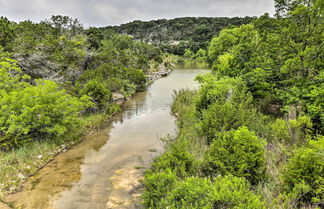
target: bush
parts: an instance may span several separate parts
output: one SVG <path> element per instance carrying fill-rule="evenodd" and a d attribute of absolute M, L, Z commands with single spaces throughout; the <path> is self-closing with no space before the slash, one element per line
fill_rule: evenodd
<path fill-rule="evenodd" d="M 163 155 L 155 159 L 151 169 L 155 172 L 167 171 L 165 170 L 171 169 L 177 176 L 182 177 L 188 176 L 194 174 L 195 172 L 196 165 L 195 164 L 195 159 L 193 155 L 192 154 L 188 152 L 187 146 L 188 146 L 187 142 L 183 140 L 178 140 L 178 141 L 171 143 Z"/>
<path fill-rule="evenodd" d="M 172 172 L 169 170 L 167 171 L 158 173 L 154 173 L 150 172 L 145 175 L 144 179 L 144 183 L 145 189 L 142 196 L 143 200 L 143 203 L 146 208 L 157 208 L 158 204 L 160 204 L 161 200 L 166 197 L 167 193 L 171 190 L 177 179 L 176 175 Z"/>
<path fill-rule="evenodd" d="M 214 195 L 212 182 L 208 179 L 195 177 L 191 177 L 181 181 L 177 182 L 177 183 L 171 192 L 167 195 L 166 199 L 159 204 L 160 208 L 181 208 L 202 209 L 213 208 L 213 195 Z"/>
<path fill-rule="evenodd" d="M 211 104 L 217 103 L 220 105 L 229 102 L 232 104 L 240 104 L 249 106 L 251 103 L 253 98 L 252 98 L 251 94 L 247 92 L 247 88 L 242 80 L 238 78 L 223 78 L 217 81 L 214 76 L 206 75 L 208 76 L 203 76 L 197 77 L 201 84 L 201 87 L 199 93 L 199 97 L 196 104 L 196 108 L 199 113 L 203 110 L 208 108 Z"/>
<path fill-rule="evenodd" d="M 298 203 L 306 202 L 309 203 L 318 203 L 324 201 L 324 186 L 323 188 L 324 180 L 324 163 L 323 159 L 324 141 L 324 136 L 319 137 L 318 141 L 310 141 L 308 145 L 304 147 L 299 148 L 295 151 L 282 172 L 282 177 L 284 189 L 288 195 L 295 193 L 295 201 Z M 305 188 L 307 189 L 300 189 Z"/>
<path fill-rule="evenodd" d="M 51 138 L 61 136 L 63 135 L 79 124 L 79 112 L 90 105 L 89 98 L 86 96 L 79 99 L 68 94 L 64 90 L 60 90 L 58 86 L 54 82 L 43 80 L 39 80 L 36 87 L 30 85 L 25 88 L 8 92 L 0 95 L 0 149 L 7 149 L 13 146 L 17 146 L 28 140 L 39 140 L 45 138 Z"/>
<path fill-rule="evenodd" d="M 7 60 L 0 63 L 0 149 L 5 150 L 12 148 L 14 146 L 18 146 L 27 141 L 34 140 L 47 139 L 64 135 L 66 133 L 79 124 L 79 112 L 90 105 L 89 97 L 85 96 L 81 98 L 74 97 L 59 88 L 57 84 L 51 81 L 45 80 L 36 80 L 36 87 L 24 81 L 30 77 L 23 75 L 13 60 Z"/>
<path fill-rule="evenodd" d="M 124 73 L 124 78 L 128 79 L 131 83 L 136 85 L 136 90 L 141 90 L 145 89 L 147 81 L 146 75 L 144 74 L 143 70 L 139 69 L 128 68 L 124 68 L 125 74 Z"/>
<path fill-rule="evenodd" d="M 255 109 L 248 109 L 242 104 L 236 104 L 234 105 L 229 102 L 224 103 L 226 104 L 221 104 L 215 103 L 210 106 L 209 109 L 203 111 L 202 115 L 202 119 L 200 123 L 201 135 L 205 136 L 210 144 L 220 132 L 230 131 L 230 130 L 239 128 L 241 126 L 246 126 L 254 130 L 261 131 L 260 125 L 262 125 L 261 120 Z"/>
<path fill-rule="evenodd" d="M 256 184 L 260 181 L 265 178 L 266 162 L 264 153 L 265 151 L 265 140 L 258 138 L 254 133 L 250 131 L 246 127 L 242 127 L 237 130 L 230 131 L 219 135 L 212 143 L 208 151 L 205 156 L 203 164 L 203 171 L 205 175 L 212 176 L 232 174 L 232 175 L 245 178 L 251 182 L 252 184 Z"/>
<path fill-rule="evenodd" d="M 189 208 L 192 209 L 196 209 L 237 208 L 252 209 L 265 208 L 264 203 L 260 199 L 260 197 L 254 194 L 249 190 L 250 186 L 244 179 L 230 176 L 223 177 L 219 176 L 212 182 L 211 180 L 204 178 L 193 177 L 177 182 L 173 190 L 170 191 L 165 199 L 161 201 L 161 202 L 157 208 L 165 208 L 176 209 L 181 208 L 185 209 Z"/>
<path fill-rule="evenodd" d="M 80 91 L 80 94 L 90 96 L 97 105 L 99 109 L 103 109 L 106 105 L 112 101 L 112 94 L 109 90 L 105 84 L 98 79 L 92 79 L 87 82 Z"/>
<path fill-rule="evenodd" d="M 287 122 L 285 120 L 281 119 L 276 119 L 271 125 L 271 140 L 272 140 L 280 142 L 287 142 L 291 141 L 291 137 L 289 133 L 288 126 Z"/>

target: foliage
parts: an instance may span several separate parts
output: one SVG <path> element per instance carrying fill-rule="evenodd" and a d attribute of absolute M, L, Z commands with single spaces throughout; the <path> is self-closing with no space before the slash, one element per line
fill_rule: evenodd
<path fill-rule="evenodd" d="M 98 108 L 102 108 L 112 100 L 112 95 L 108 88 L 102 83 L 101 82 L 100 80 L 92 79 L 87 82 L 80 91 L 80 94 L 90 96 L 93 100 L 93 102 L 97 104 Z"/>
<path fill-rule="evenodd" d="M 145 190 L 142 197 L 144 201 L 143 202 L 144 206 L 147 208 L 157 208 L 161 200 L 163 200 L 166 196 L 168 192 L 172 189 L 174 184 L 176 183 L 177 179 L 176 175 L 173 172 L 169 171 L 163 171 L 165 172 L 152 173 L 148 173 L 145 175 L 144 182 Z"/>
<path fill-rule="evenodd" d="M 256 184 L 265 178 L 265 157 L 264 153 L 265 149 L 265 141 L 257 137 L 254 133 L 250 131 L 245 127 L 241 127 L 241 128 L 224 133 L 215 138 L 206 154 L 204 161 L 203 171 L 206 175 L 213 176 L 231 174 L 239 177 L 243 177 L 250 181 L 252 184 Z"/>
<path fill-rule="evenodd" d="M 265 208 L 264 203 L 260 199 L 260 197 L 252 193 L 249 189 L 250 185 L 243 179 L 235 177 L 229 176 L 222 177 L 218 176 L 212 181 L 208 179 L 204 178 L 192 177 L 186 179 L 182 181 L 178 181 L 175 186 L 173 190 L 170 191 L 164 201 L 161 201 L 161 205 L 156 208 L 192 208 L 198 209 L 202 208 L 206 209 L 219 208 Z"/>
<path fill-rule="evenodd" d="M 283 105 L 283 109 L 287 110 L 290 105 L 301 106 L 301 111 L 305 112 L 310 115 L 315 127 L 322 133 L 322 126 L 323 104 L 321 94 L 323 75 L 323 52 L 322 48 L 323 36 L 323 18 L 322 14 L 323 8 L 323 4 L 318 1 L 309 1 L 285 0 L 283 1 L 276 1 L 277 14 L 277 18 L 272 18 L 266 14 L 255 20 L 250 24 L 235 28 L 222 30 L 219 35 L 212 40 L 208 51 L 210 63 L 213 63 L 213 68 L 218 75 L 235 77 L 239 76 L 246 82 L 247 86 L 257 101 L 268 101 L 266 109 L 275 109 L 276 106 Z M 269 100 L 273 94 L 276 100 Z"/>
<path fill-rule="evenodd" d="M 324 173 L 323 153 L 324 145 L 324 139 L 322 135 L 317 141 L 310 141 L 308 145 L 304 147 L 301 147 L 294 151 L 293 156 L 289 160 L 282 173 L 283 186 L 285 190 L 288 194 L 290 201 L 294 201 L 298 205 L 303 202 L 319 203 L 323 201 L 324 197 L 324 193 L 323 189 L 324 179 L 323 173 Z"/>
<path fill-rule="evenodd" d="M 255 18 L 251 17 L 232 17 L 234 18 L 222 17 L 211 18 L 203 17 L 185 17 L 181 18 L 177 18 L 169 20 L 164 19 L 149 21 L 148 22 L 136 20 L 132 22 L 118 26 L 110 26 L 105 29 L 111 29 L 119 33 L 132 35 L 137 40 L 155 44 L 165 52 L 178 55 L 182 55 L 185 53 L 185 49 L 189 49 L 195 53 L 200 49 L 206 49 L 210 40 L 224 28 L 234 25 L 237 26 L 251 22 Z"/>
<path fill-rule="evenodd" d="M 171 143 L 167 148 L 163 155 L 156 158 L 153 163 L 152 166 L 152 170 L 155 172 L 159 172 L 163 171 L 170 170 L 178 176 L 181 177 L 189 176 L 195 173 L 195 170 L 196 164 L 194 156 L 190 153 L 188 151 L 186 147 L 190 145 L 187 144 L 189 143 L 184 140 L 180 140 L 176 143 Z"/>
<path fill-rule="evenodd" d="M 25 142 L 31 140 L 39 140 L 43 138 L 51 138 L 61 136 L 69 131 L 79 123 L 79 112 L 91 104 L 88 97 L 82 97 L 79 99 L 68 94 L 63 90 L 59 89 L 58 85 L 51 81 L 43 80 L 37 80 L 37 85 L 33 86 L 21 80 L 19 75 L 12 77 L 10 75 L 10 64 L 2 61 L 1 66 L 0 74 L 3 87 L 0 93 L 0 123 L 1 149 L 7 149 L 11 147 L 20 145 Z M 27 78 L 23 74 L 21 78 Z M 13 66 L 13 70 L 16 69 L 18 68 Z"/>
<path fill-rule="evenodd" d="M 10 50 L 12 46 L 11 46 L 13 41 L 15 37 L 14 31 L 13 27 L 14 27 L 13 23 L 12 23 L 5 17 L 1 16 L 0 19 L 0 47 L 2 47 L 7 50 Z"/>
<path fill-rule="evenodd" d="M 199 92 L 199 97 L 196 103 L 197 111 L 200 112 L 203 110 L 208 109 L 211 104 L 224 104 L 228 102 L 235 104 L 243 103 L 247 105 L 252 101 L 252 98 L 247 91 L 247 89 L 244 83 L 241 79 L 231 78 L 222 78 L 218 80 L 215 76 L 205 75 L 207 76 L 203 76 L 197 77 L 201 85 Z"/>

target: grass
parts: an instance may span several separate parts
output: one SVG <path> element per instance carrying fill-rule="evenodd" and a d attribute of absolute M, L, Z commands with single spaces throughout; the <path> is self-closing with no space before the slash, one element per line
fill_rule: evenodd
<path fill-rule="evenodd" d="M 149 152 L 157 152 L 157 149 L 155 148 L 151 148 L 153 149 L 149 149 Z"/>

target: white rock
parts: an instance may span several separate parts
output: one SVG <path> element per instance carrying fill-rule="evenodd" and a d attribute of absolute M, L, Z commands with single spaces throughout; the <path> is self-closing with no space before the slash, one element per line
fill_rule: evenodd
<path fill-rule="evenodd" d="M 20 179 L 25 179 L 25 176 L 21 173 L 19 173 L 18 176 Z"/>

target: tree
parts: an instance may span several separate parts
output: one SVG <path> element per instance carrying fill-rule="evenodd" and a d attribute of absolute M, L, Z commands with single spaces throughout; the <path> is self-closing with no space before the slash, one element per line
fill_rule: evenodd
<path fill-rule="evenodd" d="M 22 74 L 19 68 L 8 61 L 4 62 L 0 62 L 0 83 L 1 87 L 0 94 L 0 149 L 5 150 L 22 145 L 28 141 L 39 140 L 47 140 L 62 136 L 78 125 L 80 123 L 79 112 L 92 105 L 87 96 L 77 98 L 70 95 L 63 90 L 54 82 L 45 80 L 37 80 L 37 85 L 34 86 L 24 81 L 28 76 Z"/>
<path fill-rule="evenodd" d="M 12 45 L 15 35 L 13 27 L 13 23 L 12 23 L 5 17 L 1 16 L 0 19 L 0 46 L 1 46 L 6 50 L 11 50 Z"/>

